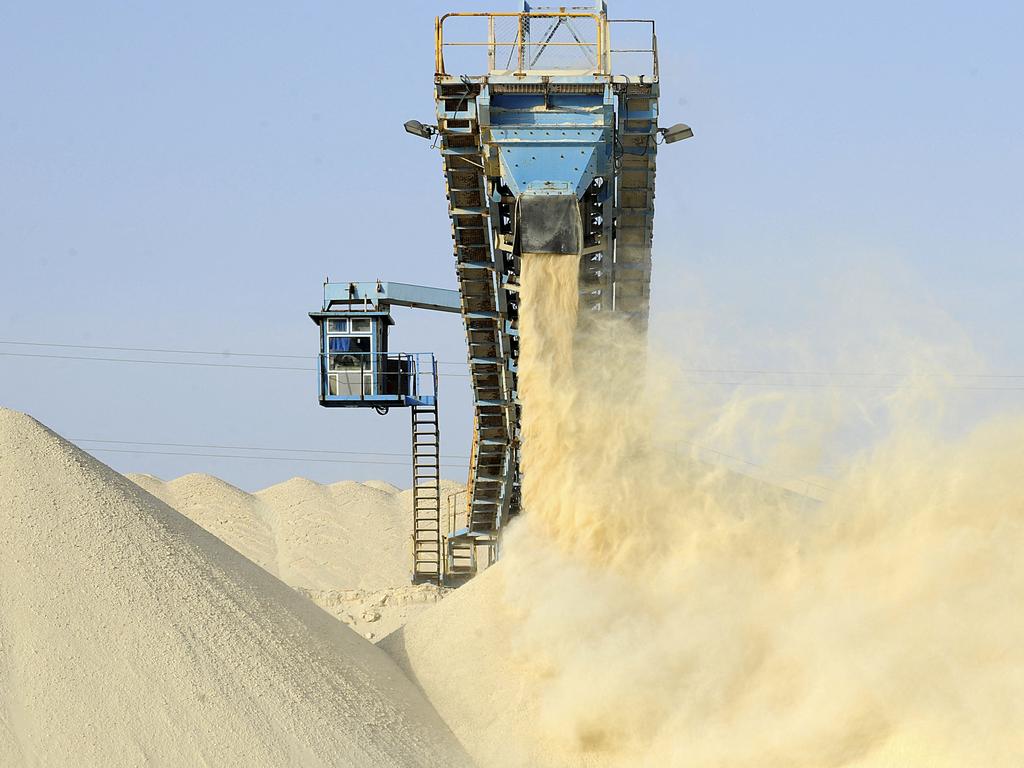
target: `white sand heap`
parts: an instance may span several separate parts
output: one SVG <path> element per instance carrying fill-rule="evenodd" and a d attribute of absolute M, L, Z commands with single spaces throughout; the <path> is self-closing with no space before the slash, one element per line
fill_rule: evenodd
<path fill-rule="evenodd" d="M 429 696 L 433 705 L 479 765 L 489 767 L 502 766 L 559 765 L 558 755 L 545 756 L 545 744 L 539 743 L 535 723 L 538 705 L 538 694 L 527 666 L 514 652 L 514 639 L 521 630 L 521 616 L 506 600 L 504 586 L 504 563 L 498 563 L 381 641 L 380 645 Z"/>
<path fill-rule="evenodd" d="M 400 491 L 387 483 L 343 481 L 326 486 L 303 478 L 295 478 L 251 494 L 206 474 L 191 474 L 166 482 L 151 475 L 131 474 L 127 477 L 293 587 L 311 591 L 348 590 L 372 591 L 409 585 L 411 566 L 412 491 Z M 442 498 L 463 487 L 449 481 L 442 481 Z"/>
<path fill-rule="evenodd" d="M 0 409 L 0 766 L 198 765 L 409 766 L 468 765 L 468 761 L 433 709 L 388 657 L 281 582 L 184 517 L 28 417 Z"/>
<path fill-rule="evenodd" d="M 129 475 L 131 480 L 237 550 L 269 572 L 281 577 L 274 519 L 270 512 L 251 495 L 218 478 L 204 474 L 192 473 L 166 483 L 151 475 Z"/>
<path fill-rule="evenodd" d="M 412 493 L 379 481 L 343 481 L 326 486 L 303 478 L 295 478 L 251 494 L 206 474 L 189 474 L 168 482 L 148 474 L 129 474 L 128 478 L 315 602 L 368 639 L 377 641 L 438 601 L 447 591 L 433 584 L 411 585 Z M 465 490 L 464 486 L 445 480 L 441 482 L 442 514 L 446 513 L 446 495 Z"/>

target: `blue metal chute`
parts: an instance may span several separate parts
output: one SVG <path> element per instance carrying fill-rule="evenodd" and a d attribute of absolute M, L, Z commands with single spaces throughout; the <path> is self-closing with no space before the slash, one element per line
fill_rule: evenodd
<path fill-rule="evenodd" d="M 610 174 L 613 122 L 613 111 L 610 105 L 604 106 L 602 94 L 588 96 L 572 95 L 563 96 L 549 95 L 545 108 L 543 95 L 494 94 L 491 98 L 488 112 L 491 120 L 490 142 L 498 150 L 501 178 L 513 195 L 519 195 L 531 188 L 542 189 L 555 185 L 580 199 L 596 176 L 606 177 Z"/>

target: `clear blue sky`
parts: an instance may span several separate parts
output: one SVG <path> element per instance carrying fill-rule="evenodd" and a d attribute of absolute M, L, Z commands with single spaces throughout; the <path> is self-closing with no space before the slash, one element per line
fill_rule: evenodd
<path fill-rule="evenodd" d="M 449 10 L 514 10 L 514 3 L 205 3 L 0 3 L 0 340 L 314 355 L 317 335 L 305 313 L 318 307 L 322 279 L 383 279 L 455 287 L 439 156 L 400 127 L 409 118 L 432 120 L 433 15 Z M 964 333 L 992 371 L 1024 373 L 1024 104 L 1023 4 L 1008 2 L 719 3 L 611 2 L 611 15 L 656 17 L 662 58 L 662 123 L 689 122 L 697 136 L 659 155 L 655 244 L 655 335 L 701 336 L 719 359 L 740 366 L 786 366 L 778 344 L 751 343 L 768 335 L 814 349 L 830 345 L 821 320 L 837 293 L 861 281 L 888 291 L 887 310 L 928 305 L 913 317 Z M 29 412 L 69 438 L 405 453 L 408 448 L 407 416 L 330 411 L 317 407 L 314 376 L 296 372 L 72 361 L 0 355 L 0 403 Z M 405 466 L 267 461 L 97 453 L 117 469 L 169 476 L 205 470 L 251 490 L 299 474 L 322 480 L 379 478 L 408 486 Z M 404 314 L 392 336 L 394 348 L 435 351 L 445 362 L 465 360 L 458 317 Z M 468 383 L 454 376 L 442 382 L 445 453 L 466 454 L 471 420 Z M 0 352 L 97 355 L 105 353 L 0 345 Z M 305 361 L 214 358 L 218 362 L 288 365 Z"/>

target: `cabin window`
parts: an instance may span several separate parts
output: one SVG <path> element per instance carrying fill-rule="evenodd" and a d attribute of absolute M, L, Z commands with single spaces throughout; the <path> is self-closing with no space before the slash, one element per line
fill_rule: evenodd
<path fill-rule="evenodd" d="M 334 371 L 341 370 L 371 369 L 370 351 L 371 339 L 367 337 L 332 336 L 328 338 L 330 370 Z"/>
<path fill-rule="evenodd" d="M 351 319 L 351 333 L 364 333 L 369 334 L 371 330 L 371 323 L 370 319 L 356 318 Z"/>
<path fill-rule="evenodd" d="M 346 333 L 348 330 L 348 320 L 344 318 L 338 319 L 328 319 L 328 327 L 327 329 L 329 333 Z"/>

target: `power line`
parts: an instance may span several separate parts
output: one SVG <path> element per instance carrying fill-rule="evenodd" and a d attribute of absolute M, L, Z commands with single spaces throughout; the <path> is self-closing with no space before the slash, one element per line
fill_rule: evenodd
<path fill-rule="evenodd" d="M 772 476 L 777 480 L 802 483 L 823 490 L 831 492 L 835 489 L 826 485 L 795 475 L 791 475 L 735 455 L 727 453 L 717 449 L 702 445 L 680 438 L 679 442 L 684 443 L 698 450 L 709 452 L 760 470 Z"/>
<path fill-rule="evenodd" d="M 23 346 L 171 354 L 198 355 L 221 357 L 247 357 L 314 360 L 319 358 L 318 354 L 295 355 L 291 354 L 259 353 L 240 352 L 229 350 L 208 350 L 75 344 L 13 340 L 0 340 L 0 344 Z M 829 371 L 809 370 L 681 367 L 681 372 L 699 374 L 733 375 L 808 376 L 910 378 L 923 376 L 909 372 Z M 951 373 L 946 375 L 955 378 L 1006 379 L 1024 379 L 1024 374 L 978 373 Z M 297 367 L 239 365 L 237 367 L 263 368 L 279 370 L 310 370 Z M 147 362 L 119 358 L 77 357 L 68 356 L 68 359 L 107 360 L 133 362 Z M 436 364 L 465 366 L 468 362 L 438 360 Z M 937 378 L 944 374 L 924 374 L 924 378 Z M 15 357 L 15 353 L 0 353 Z M 735 382 L 711 382 L 731 384 Z M 155 361 L 171 363 L 177 361 Z"/>
<path fill-rule="evenodd" d="M 197 355 L 278 358 L 301 359 L 316 359 L 318 355 L 299 355 L 221 351 L 162 348 L 138 347 L 93 345 L 24 341 L 0 340 L 0 344 L 40 347 L 50 347 L 74 349 L 88 349 L 95 350 L 182 354 Z"/>
<path fill-rule="evenodd" d="M 195 361 L 186 361 L 120 358 L 4 352 L 0 351 L 0 356 L 10 357 L 141 364 L 213 368 L 231 368 L 235 369 L 297 371 L 309 374 L 316 374 L 318 369 L 301 367 L 253 365 L 237 363 L 210 363 Z M 706 380 L 697 383 L 725 386 L 746 386 L 786 388 L 857 389 L 901 390 L 914 388 L 910 385 L 890 384 L 808 382 L 721 381 Z M 941 385 L 937 385 L 936 389 L 945 390 L 990 391 L 1024 391 L 1024 386 Z M 470 378 L 470 374 L 438 373 L 439 378 Z M 859 374 L 867 376 L 880 374 Z M 1010 374 L 1004 377 L 1011 378 Z"/>
<path fill-rule="evenodd" d="M 197 355 L 221 357 L 246 357 L 313 360 L 318 360 L 319 354 L 296 355 L 288 354 L 240 352 L 229 350 L 208 350 L 75 344 L 13 340 L 0 340 L 0 344 L 22 346 L 170 354 Z M 735 368 L 713 368 L 681 367 L 681 372 L 697 374 L 781 376 L 912 378 L 923 376 L 910 372 L 837 371 Z M 924 374 L 923 378 L 936 378 L 947 375 L 953 378 L 1005 379 L 1024 379 L 1024 374 L 980 373 L 952 373 L 948 374 Z M 220 365 L 261 369 L 309 371 L 301 367 L 225 364 Z M 149 362 L 120 358 L 80 357 L 66 356 L 66 359 L 96 360 L 122 362 Z M 437 360 L 437 365 L 450 365 L 465 366 L 468 362 Z M 179 361 L 153 361 L 159 363 L 187 364 Z M 10 356 L 32 356 L 26 354 L 0 353 Z M 736 382 L 711 382 L 715 383 L 732 384 Z"/>
<path fill-rule="evenodd" d="M 85 361 L 145 364 L 212 368 L 227 368 L 257 370 L 299 371 L 309 374 L 315 374 L 319 371 L 315 368 L 287 366 L 273 366 L 232 363 L 219 363 L 192 361 L 141 359 L 88 356 L 59 355 L 38 353 L 21 353 L 0 351 L 0 356 L 10 357 L 51 359 Z M 470 374 L 438 373 L 438 377 L 455 378 L 469 378 Z"/>
<path fill-rule="evenodd" d="M 139 450 L 108 448 L 91 448 L 83 447 L 82 449 L 91 453 L 97 452 L 188 457 L 215 458 L 267 461 L 283 461 L 303 463 L 310 462 L 340 464 L 357 464 L 399 466 L 410 467 L 412 462 L 369 461 L 296 457 L 259 456 L 232 454 L 224 454 Z M 469 464 L 440 464 L 441 467 L 466 469 Z"/>
<path fill-rule="evenodd" d="M 170 442 L 138 441 L 77 438 L 69 438 L 74 444 L 89 443 L 159 447 L 257 451 L 269 451 L 324 454 L 328 455 L 406 457 L 407 453 L 371 451 L 340 451 L 336 450 L 213 444 L 201 444 Z M 779 471 L 732 454 L 687 440 L 679 439 L 683 443 L 702 451 L 706 451 L 717 455 L 764 471 L 779 477 L 784 476 Z M 126 449 L 121 452 L 136 453 L 154 453 L 161 455 L 207 456 L 209 454 L 185 453 L 168 453 Z M 285 460 L 304 461 L 308 457 L 266 457 L 254 456 L 250 458 L 270 458 L 276 460 Z M 832 490 L 821 484 L 798 477 L 790 478 L 826 490 Z M 468 462 L 469 456 L 441 454 L 441 458 L 458 460 Z M 408 462 L 368 462 L 354 461 L 348 463 L 377 463 L 389 465 L 407 465 Z M 112 449 L 97 447 L 91 447 L 86 450 L 117 452 Z M 447 466 L 468 466 L 468 464 L 444 465 Z M 220 453 L 213 457 L 226 457 Z"/>
<path fill-rule="evenodd" d="M 236 460 L 252 460 L 281 461 L 297 463 L 313 462 L 321 463 L 411 467 L 411 461 L 396 462 L 392 461 L 339 459 L 324 459 L 308 457 L 262 456 L 234 454 L 161 451 L 138 449 L 125 449 L 78 446 L 90 453 L 115 453 L 137 455 L 152 455 L 182 457 L 213 458 Z M 696 449 L 709 452 L 758 469 L 779 479 L 802 483 L 826 491 L 832 491 L 832 488 L 804 478 L 787 476 L 772 469 L 740 457 L 709 447 L 682 440 Z M 468 469 L 468 463 L 439 464 L 442 468 L 460 469 Z M 136 444 L 193 447 L 193 444 L 159 443 L 138 443 Z M 76 444 L 82 442 L 99 442 L 125 444 L 129 441 L 101 441 L 73 440 Z M 246 450 L 306 450 L 304 449 L 259 449 L 240 447 Z M 369 453 L 361 455 L 402 455 L 385 453 Z M 207 447 L 196 444 L 195 447 Z"/>
<path fill-rule="evenodd" d="M 147 359 L 10 352 L 0 351 L 0 356 L 10 357 L 178 366 L 256 370 L 298 371 L 309 374 L 318 372 L 318 368 L 237 363 Z M 737 387 L 741 386 L 791 388 L 903 390 L 914 386 L 905 384 L 885 384 L 834 382 L 786 382 L 705 380 L 698 383 Z M 682 372 L 700 374 L 769 375 L 901 378 L 915 378 L 912 374 L 891 373 L 740 369 L 682 368 Z M 251 357 L 315 359 L 319 356 L 272 355 L 268 354 L 103 346 L 57 344 L 0 340 L 0 344 L 4 344 L 163 353 Z M 1024 391 L 1024 386 L 998 386 L 971 384 L 942 384 L 935 388 L 942 390 L 984 391 Z M 954 378 L 968 378 L 1010 380 L 1024 379 L 1024 374 L 949 374 Z M 470 378 L 470 374 L 439 372 L 437 376 L 445 378 Z M 451 361 L 438 361 L 438 364 L 465 365 Z M 922 377 L 931 381 L 939 376 Z"/>
<path fill-rule="evenodd" d="M 163 451 L 132 449 L 103 448 L 84 446 L 78 446 L 90 453 L 116 453 L 136 455 L 153 455 L 183 457 L 214 458 L 237 460 L 252 460 L 281 461 L 297 463 L 314 462 L 319 463 L 371 465 L 411 467 L 411 461 L 396 462 L 392 461 L 343 459 L 325 459 L 308 457 L 262 456 L 234 454 Z M 781 479 L 788 479 L 785 475 L 757 463 L 711 448 L 684 441 L 698 450 L 707 451 L 761 470 Z M 825 491 L 832 491 L 833 489 L 819 483 L 799 477 L 787 477 L 790 481 L 801 482 Z M 442 468 L 467 469 L 468 463 L 439 464 Z M 162 445 L 173 446 L 186 444 L 160 443 L 145 443 L 149 445 Z M 96 442 L 123 443 L 128 441 L 91 441 Z M 400 454 L 375 453 L 366 455 L 398 455 Z M 245 449 L 249 450 L 274 450 L 272 449 Z M 90 441 L 72 441 L 77 443 Z"/>
<path fill-rule="evenodd" d="M 396 452 L 353 451 L 216 444 L 200 444 L 173 442 L 137 441 L 102 439 L 69 438 L 72 442 L 89 451 L 225 458 L 264 458 L 281 461 L 329 461 L 300 456 L 292 457 L 272 457 L 236 455 L 154 451 L 142 449 L 119 449 L 81 446 L 82 443 L 97 443 L 107 445 L 119 445 L 226 450 L 267 451 L 322 454 L 327 455 L 405 457 L 409 454 Z M 684 443 L 698 450 L 708 452 L 759 469 L 776 477 L 802 482 L 823 490 L 833 490 L 827 486 L 798 476 L 790 476 L 775 469 L 723 451 L 680 438 L 679 442 Z M 375 464 L 401 466 L 408 466 L 409 462 L 342 460 L 333 460 L 338 463 Z M 460 460 L 465 463 L 441 465 L 448 467 L 467 467 L 469 457 L 461 455 L 443 455 L 439 458 Z"/>
<path fill-rule="evenodd" d="M 0 352 L 0 355 L 10 357 L 35 358 L 104 362 L 134 363 L 145 364 L 172 365 L 204 367 L 221 367 L 250 369 L 300 371 L 308 373 L 316 373 L 316 368 L 253 365 L 247 364 L 223 363 L 209 363 L 194 361 L 149 360 L 126 358 L 118 358 L 86 356 L 59 355 L 36 353 L 26 353 Z"/>
<path fill-rule="evenodd" d="M 406 457 L 407 453 L 364 451 L 340 451 L 334 450 L 214 444 L 194 444 L 190 443 L 69 438 L 74 444 L 89 443 L 159 447 L 257 451 L 271 451 L 336 455 Z M 781 477 L 784 473 L 738 456 L 684 439 L 678 440 L 696 449 L 709 452 Z M 119 450 L 97 447 L 86 450 L 135 453 L 154 453 L 164 455 L 205 456 L 209 454 L 185 453 L 167 453 L 144 450 L 123 449 Z M 277 460 L 292 460 L 296 461 L 315 460 L 307 457 L 267 457 L 254 456 L 250 458 L 269 458 Z M 339 463 L 377 463 L 391 465 L 407 465 L 408 462 L 370 461 L 366 462 L 358 461 L 347 462 L 339 461 Z M 798 480 L 826 490 L 832 490 L 821 484 L 798 477 L 792 477 L 788 479 Z M 441 458 L 458 460 L 468 462 L 469 456 L 441 454 Z M 214 457 L 227 457 L 217 453 Z M 468 464 L 458 464 L 453 466 L 468 466 Z M 246 458 L 241 455 L 236 458 Z"/>
<path fill-rule="evenodd" d="M 292 354 L 252 353 L 227 350 L 221 351 L 165 348 L 75 344 L 6 340 L 0 340 L 0 344 L 23 346 L 110 351 L 213 356 L 218 357 L 248 357 L 290 359 L 315 360 L 319 359 L 319 354 L 296 355 Z M 436 361 L 440 365 L 466 365 L 467 361 Z M 294 370 L 306 370 L 297 368 Z"/>
<path fill-rule="evenodd" d="M 68 438 L 76 444 L 84 442 L 117 445 L 136 445 L 158 447 L 191 448 L 229 450 L 268 451 L 323 454 L 332 455 L 385 456 L 406 457 L 408 453 L 367 451 L 346 451 L 319 449 L 246 446 L 242 445 L 198 444 L 167 442 L 137 441 L 119 440 Z M 441 455 L 441 458 L 456 459 L 468 461 L 469 457 L 461 455 Z"/>

